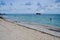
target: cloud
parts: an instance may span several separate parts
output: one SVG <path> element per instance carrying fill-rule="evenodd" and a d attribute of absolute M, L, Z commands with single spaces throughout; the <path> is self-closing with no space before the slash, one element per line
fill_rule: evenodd
<path fill-rule="evenodd" d="M 60 7 L 60 4 L 59 4 L 60 0 L 24 0 L 24 1 L 23 0 L 3 0 L 2 1 L 0 0 L 0 5 L 1 7 L 0 7 L 0 10 L 5 11 L 6 10 L 7 13 L 9 10 L 10 12 L 36 12 L 37 11 L 37 12 L 56 12 L 57 11 L 58 12 L 59 11 L 60 12 L 58 7 Z M 2 6 L 1 5 L 2 5 Z M 4 6 L 3 6 L 4 5 Z"/>
<path fill-rule="evenodd" d="M 31 2 L 27 2 L 27 3 L 24 4 L 26 5 L 32 5 Z"/>
<path fill-rule="evenodd" d="M 6 3 L 2 1 L 1 0 L 0 5 L 6 5 Z"/>
<path fill-rule="evenodd" d="M 60 0 L 57 0 L 54 2 L 59 3 L 60 3 Z"/>
<path fill-rule="evenodd" d="M 13 4 L 14 3 L 10 3 L 11 7 Z"/>

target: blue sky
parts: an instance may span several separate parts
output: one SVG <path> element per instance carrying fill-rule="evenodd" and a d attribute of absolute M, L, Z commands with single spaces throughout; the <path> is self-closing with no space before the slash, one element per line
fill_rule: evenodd
<path fill-rule="evenodd" d="M 0 0 L 0 12 L 7 13 L 34 13 L 38 12 L 43 13 L 51 13 L 49 14 L 55 13 L 53 14 L 59 13 L 60 15 L 60 0 Z"/>

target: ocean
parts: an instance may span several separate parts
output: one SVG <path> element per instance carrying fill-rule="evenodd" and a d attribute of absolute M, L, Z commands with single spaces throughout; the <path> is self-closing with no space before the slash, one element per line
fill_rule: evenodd
<path fill-rule="evenodd" d="M 5 18 L 10 20 L 19 22 L 30 23 L 34 23 L 42 25 L 48 25 L 56 27 L 60 27 L 60 14 L 43 14 L 39 15 L 33 14 L 7 14 L 3 16 L 5 17 Z"/>

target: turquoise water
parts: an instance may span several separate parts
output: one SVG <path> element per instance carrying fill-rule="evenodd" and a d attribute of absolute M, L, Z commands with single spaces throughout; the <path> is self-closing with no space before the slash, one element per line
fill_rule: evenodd
<path fill-rule="evenodd" d="M 40 15 L 32 14 L 7 14 L 6 13 L 5 18 L 15 21 L 18 21 L 19 23 L 19 21 L 31 23 L 44 24 L 50 25 L 53 26 L 60 27 L 60 14 L 44 14 Z M 50 18 L 52 18 L 51 22 L 50 19 Z"/>

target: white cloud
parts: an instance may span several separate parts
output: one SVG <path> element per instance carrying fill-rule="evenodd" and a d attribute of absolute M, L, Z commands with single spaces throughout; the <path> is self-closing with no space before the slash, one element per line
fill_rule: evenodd
<path fill-rule="evenodd" d="M 59 12 L 60 13 L 59 9 L 60 11 L 60 5 L 59 7 L 60 4 L 59 3 L 57 4 L 56 5 L 55 0 L 0 0 L 0 3 L 2 1 L 6 3 L 6 5 L 2 6 L 4 5 L 1 6 L 0 4 L 0 13 L 1 11 L 4 12 L 11 12 L 20 13 L 18 12 L 23 13 L 33 13 L 38 12 L 45 13 L 49 12 L 47 13 L 51 12 L 51 13 L 55 12 L 55 13 Z M 40 6 L 37 6 L 37 3 L 40 3 Z M 28 4 L 29 2 L 29 5 L 24 5 L 27 3 Z M 10 3 L 14 4 L 11 6 Z M 31 4 L 31 5 L 30 6 L 30 4 Z M 37 10 L 38 10 L 38 11 L 37 12 Z"/>

